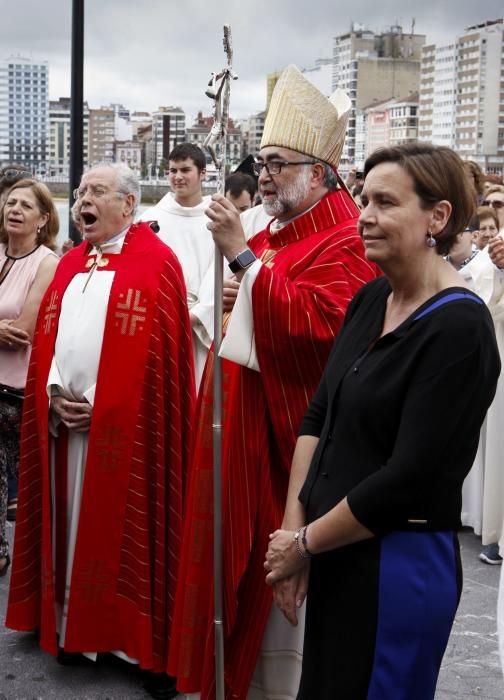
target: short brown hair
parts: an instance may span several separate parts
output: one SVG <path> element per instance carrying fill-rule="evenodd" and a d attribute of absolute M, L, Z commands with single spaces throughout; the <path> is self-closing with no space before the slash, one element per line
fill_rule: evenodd
<path fill-rule="evenodd" d="M 440 201 L 445 200 L 451 204 L 452 209 L 448 222 L 442 231 L 435 236 L 437 244 L 436 250 L 439 255 L 447 255 L 458 233 L 466 228 L 475 211 L 475 202 L 472 188 L 462 161 L 456 153 L 449 148 L 420 142 L 412 142 L 394 147 L 379 148 L 366 160 L 364 168 L 364 178 L 377 165 L 388 162 L 396 163 L 408 173 L 413 180 L 414 190 L 419 198 L 421 207 L 426 210 L 431 209 Z"/>
<path fill-rule="evenodd" d="M 504 186 L 495 184 L 492 185 L 486 189 L 485 194 L 485 199 L 488 195 L 492 194 L 497 193 L 504 193 Z"/>
<path fill-rule="evenodd" d="M 172 161 L 176 162 L 188 159 L 191 159 L 198 170 L 199 173 L 206 169 L 206 158 L 204 152 L 196 145 L 188 142 L 184 142 L 175 146 L 169 154 L 168 157 L 168 161 Z"/>
<path fill-rule="evenodd" d="M 480 222 L 484 219 L 492 219 L 495 224 L 497 229 L 501 228 L 500 227 L 498 217 L 496 212 L 494 208 L 486 206 L 478 207 L 477 212 Z"/>
<path fill-rule="evenodd" d="M 7 197 L 15 190 L 25 188 L 30 189 L 35 196 L 41 213 L 49 215 L 48 221 L 40 230 L 37 236 L 37 245 L 44 245 L 52 250 L 56 250 L 56 239 L 59 229 L 59 217 L 53 201 L 51 193 L 46 185 L 36 180 L 27 178 L 17 181 L 9 190 Z M 4 243 L 8 243 L 8 236 L 5 230 L 3 222 L 3 215 L 0 218 L 0 242 Z"/>

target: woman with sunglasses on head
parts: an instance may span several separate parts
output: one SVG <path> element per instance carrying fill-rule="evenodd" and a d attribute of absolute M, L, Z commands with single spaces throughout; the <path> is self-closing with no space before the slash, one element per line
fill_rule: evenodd
<path fill-rule="evenodd" d="M 17 478 L 19 455 L 19 437 L 24 390 L 31 348 L 31 341 L 41 300 L 54 274 L 59 259 L 53 251 L 59 226 L 58 216 L 49 191 L 46 186 L 32 179 L 20 179 L 8 190 L 0 216 L 0 577 L 6 574 L 10 561 L 5 529 L 7 513 L 8 487 L 8 473 Z"/>
<path fill-rule="evenodd" d="M 460 158 L 450 149 L 417 142 L 376 150 L 366 161 L 359 227 L 367 259 L 380 267 L 385 275 L 365 285 L 352 300 L 318 388 L 303 421 L 293 459 L 283 528 L 272 533 L 264 566 L 278 606 L 293 625 L 307 590 L 303 664 L 298 700 L 335 700 L 433 700 L 439 670 L 460 597 L 462 572 L 456 531 L 460 528 L 461 487 L 476 455 L 480 428 L 495 391 L 500 364 L 491 317 L 482 300 L 466 287 L 456 270 L 444 259 L 458 233 L 466 228 L 476 204 Z"/>
<path fill-rule="evenodd" d="M 0 168 L 0 208 L 3 206 L 5 199 L 10 188 L 18 181 L 22 179 L 31 178 L 32 176 L 31 172 L 27 171 L 23 166 L 12 164 Z"/>
<path fill-rule="evenodd" d="M 504 234 L 504 186 L 500 185 L 495 185 L 487 189 L 482 206 L 493 208 L 497 215 L 499 223 L 499 231 Z"/>

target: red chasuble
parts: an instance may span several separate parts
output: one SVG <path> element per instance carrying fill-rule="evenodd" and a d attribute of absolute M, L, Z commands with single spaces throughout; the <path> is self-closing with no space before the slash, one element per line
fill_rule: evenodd
<path fill-rule="evenodd" d="M 274 234 L 266 229 L 248 243 L 264 263 L 252 288 L 255 340 L 260 373 L 225 360 L 223 364 L 223 541 L 226 698 L 246 698 L 271 605 L 271 589 L 266 586 L 263 565 L 269 534 L 281 525 L 286 497 L 291 462 L 300 423 L 319 381 L 328 356 L 350 300 L 359 288 L 378 274 L 376 268 L 365 260 L 363 247 L 356 229 L 358 210 L 346 192 L 340 191 L 326 195 L 315 207 Z M 202 700 L 215 698 L 213 639 L 212 538 L 212 353 L 208 359 L 198 405 L 198 429 L 184 529 L 183 552 L 177 593 L 173 638 L 169 661 L 169 672 L 178 677 L 178 690 L 189 692 L 202 691 Z"/>
<path fill-rule="evenodd" d="M 68 608 L 65 651 L 123 651 L 145 668 L 165 673 L 182 532 L 182 507 L 193 424 L 194 386 L 190 329 L 182 270 L 173 252 L 144 223 L 130 227 L 120 254 L 107 254 L 107 269 L 115 271 L 108 304 L 88 448 Z M 54 655 L 57 649 L 54 599 L 60 600 L 66 536 L 61 524 L 65 521 L 66 431 L 62 428 L 55 445 L 56 494 L 51 494 L 49 459 L 47 380 L 53 354 L 62 299 L 68 285 L 76 274 L 90 269 L 87 242 L 64 256 L 41 305 L 27 385 L 22 431 L 19 500 L 7 626 L 19 630 L 40 629 L 40 646 Z M 56 522 L 55 549 L 52 544 L 53 518 Z M 56 513 L 51 509 L 54 497 Z"/>

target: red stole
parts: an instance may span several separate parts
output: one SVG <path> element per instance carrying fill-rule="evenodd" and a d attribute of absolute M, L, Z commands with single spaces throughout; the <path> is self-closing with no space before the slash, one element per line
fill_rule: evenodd
<path fill-rule="evenodd" d="M 223 547 L 226 681 L 228 698 L 245 698 L 248 689 L 271 604 L 271 590 L 265 585 L 263 564 L 269 533 L 280 525 L 284 508 L 291 460 L 300 423 L 315 389 L 350 299 L 362 284 L 376 276 L 376 269 L 365 260 L 362 244 L 356 230 L 357 208 L 345 193 L 338 192 L 327 195 L 317 206 L 274 234 L 267 230 L 254 237 L 248 244 L 264 262 L 252 290 L 256 347 L 261 370 L 260 374 L 225 360 L 223 364 Z M 209 355 L 198 402 L 198 429 L 184 529 L 183 551 L 174 620 L 174 642 L 170 651 L 169 671 L 178 677 L 178 689 L 188 692 L 201 691 L 203 700 L 214 697 L 212 552 L 212 377 L 213 355 Z"/>
<path fill-rule="evenodd" d="M 149 458 L 156 464 L 167 493 L 174 489 L 171 507 L 181 518 L 183 482 L 190 439 L 187 422 L 191 424 L 194 386 L 189 325 L 181 267 L 173 254 L 144 223 L 130 227 L 120 254 L 106 254 L 107 269 L 115 271 L 109 299 L 95 396 L 70 593 L 65 648 L 70 651 L 122 649 L 148 667 L 163 670 L 155 644 L 149 641 L 153 624 L 142 610 L 137 622 L 130 608 L 132 601 L 118 595 L 118 581 L 127 551 L 123 538 L 133 486 L 130 482 L 136 465 L 151 448 L 149 441 L 161 443 Z M 55 654 L 56 642 L 51 522 L 52 522 L 48 449 L 48 404 L 46 385 L 53 354 L 62 299 L 66 288 L 76 274 L 89 270 L 86 242 L 63 259 L 41 305 L 27 387 L 21 451 L 20 500 L 7 625 L 17 629 L 41 628 L 41 647 Z M 144 426 L 145 415 L 152 411 L 154 426 L 157 419 L 156 408 L 167 416 L 173 409 L 180 415 L 171 428 L 163 424 L 161 441 L 148 433 L 152 426 Z M 137 563 L 139 573 L 143 566 L 147 576 L 153 575 L 156 563 L 146 559 Z M 178 562 L 178 552 L 170 545 L 166 554 L 172 570 Z M 166 351 L 172 358 L 160 359 L 162 335 L 167 333 Z M 146 527 L 150 518 L 159 519 L 160 513 L 146 514 Z M 163 647 L 169 633 L 165 618 Z M 169 519 L 162 503 L 161 518 Z M 174 538 L 182 525 L 174 523 Z M 28 577 L 25 569 L 30 566 L 34 576 Z M 159 385 L 154 392 L 155 374 Z M 150 488 L 147 483 L 136 490 Z M 134 617 L 122 620 L 126 613 Z M 129 640 L 128 633 L 139 638 Z"/>

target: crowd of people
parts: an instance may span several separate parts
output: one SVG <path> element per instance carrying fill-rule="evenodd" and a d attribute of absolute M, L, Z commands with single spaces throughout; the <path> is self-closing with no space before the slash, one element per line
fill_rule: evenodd
<path fill-rule="evenodd" d="M 288 66 L 275 86 L 259 152 L 225 180 L 225 193 L 205 197 L 206 157 L 195 144 L 179 144 L 169 155 L 169 193 L 139 217 L 140 185 L 124 164 L 98 164 L 83 174 L 71 212 L 84 242 L 55 255 L 58 216 L 47 188 L 15 165 L 0 172 L 0 577 L 11 571 L 6 625 L 13 630 L 37 631 L 40 647 L 64 664 L 94 662 L 107 652 L 145 671 L 145 688 L 154 697 L 211 700 L 216 696 L 214 625 L 213 543 L 214 251 L 216 245 L 224 257 L 222 371 L 222 540 L 224 671 L 226 697 L 238 700 L 368 698 L 427 700 L 434 697 L 438 673 L 460 598 L 463 579 L 456 531 L 466 524 L 482 537 L 482 561 L 501 564 L 504 547 L 504 478 L 500 467 L 504 389 L 499 378 L 504 324 L 504 186 L 446 148 L 417 142 L 378 150 L 344 180 L 338 173 L 351 102 L 341 89 L 326 99 L 295 66 Z M 14 552 L 8 552 L 6 518 L 16 519 Z"/>

